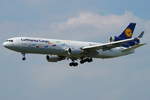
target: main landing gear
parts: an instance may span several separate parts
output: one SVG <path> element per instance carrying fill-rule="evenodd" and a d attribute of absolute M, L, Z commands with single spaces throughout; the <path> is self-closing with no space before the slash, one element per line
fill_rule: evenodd
<path fill-rule="evenodd" d="M 22 53 L 22 57 L 23 55 L 22 60 L 25 61 L 26 60 L 25 53 Z"/>
<path fill-rule="evenodd" d="M 72 62 L 68 64 L 70 65 L 68 66 L 74 66 L 74 67 L 78 66 L 78 63 L 74 61 L 76 60 L 72 59 L 71 58 Z"/>
<path fill-rule="evenodd" d="M 73 67 L 78 66 L 78 63 L 76 62 L 72 62 L 68 65 L 71 66 L 75 66 Z"/>
<path fill-rule="evenodd" d="M 81 59 L 80 64 L 84 64 L 85 62 L 89 62 L 89 63 L 93 61 L 93 59 L 91 58 L 84 58 L 86 59 Z M 78 66 L 78 63 L 73 60 L 72 61 L 69 65 L 70 66 L 74 66 L 74 67 Z"/>
<path fill-rule="evenodd" d="M 93 61 L 93 59 L 91 58 L 85 58 L 87 59 L 82 59 L 80 62 L 80 64 L 84 64 L 85 62 L 89 62 L 89 63 Z"/>

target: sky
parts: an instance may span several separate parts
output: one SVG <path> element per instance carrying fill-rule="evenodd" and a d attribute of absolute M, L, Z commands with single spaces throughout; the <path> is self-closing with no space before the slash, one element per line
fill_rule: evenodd
<path fill-rule="evenodd" d="M 150 5 L 149 7 L 150 0 L 123 0 L 125 1 L 117 0 L 0 0 L 0 55 L 0 99 L 3 100 L 68 100 L 116 100 L 149 100 L 150 96 L 150 86 L 149 88 L 150 80 L 150 63 L 149 61 L 150 57 L 149 52 L 150 34 L 150 12 L 149 14 Z M 94 62 L 81 65 L 77 68 L 71 68 L 68 66 L 69 62 L 68 60 L 56 63 L 50 63 L 46 61 L 45 55 L 27 55 L 27 60 L 22 62 L 21 58 L 22 58 L 21 54 L 6 49 L 1 45 L 5 40 L 12 37 L 23 36 L 50 38 L 60 39 L 77 40 L 85 41 L 104 42 L 108 42 L 109 36 L 118 36 L 130 22 L 136 22 L 137 24 L 134 34 L 135 37 L 144 30 L 145 31 L 145 35 L 141 42 L 148 44 L 136 50 L 134 54 L 118 58 L 103 60 L 105 59 L 94 59 Z"/>

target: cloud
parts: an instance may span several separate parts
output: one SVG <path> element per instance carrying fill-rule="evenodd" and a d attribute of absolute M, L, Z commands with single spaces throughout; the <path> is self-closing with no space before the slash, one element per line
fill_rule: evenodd
<path fill-rule="evenodd" d="M 53 24 L 51 24 L 51 30 L 54 34 L 55 33 L 59 34 L 63 36 L 69 37 L 69 39 L 74 39 L 76 38 L 82 40 L 87 39 L 87 40 L 91 38 L 92 39 L 94 39 L 98 37 L 103 37 L 113 35 L 119 35 L 127 25 L 131 22 L 136 22 L 138 26 L 136 29 L 139 33 L 140 32 L 144 30 L 147 32 L 150 31 L 149 27 L 150 25 L 150 20 L 145 20 L 140 18 L 136 16 L 132 13 L 130 12 L 126 12 L 122 15 L 117 15 L 113 14 L 109 15 L 103 15 L 96 13 L 87 12 L 83 12 L 79 14 L 79 15 L 68 18 L 67 20 L 61 23 L 60 22 Z"/>
<path fill-rule="evenodd" d="M 16 36 L 21 33 L 21 36 L 25 36 L 44 37 L 48 38 L 67 39 L 74 40 L 91 41 L 104 42 L 108 40 L 110 36 L 112 36 L 119 35 L 130 22 L 136 22 L 137 24 L 137 26 L 135 30 L 135 34 L 137 37 L 138 33 L 139 33 L 144 30 L 146 32 L 144 33 L 149 33 L 150 31 L 149 27 L 150 25 L 150 20 L 145 20 L 134 15 L 133 13 L 129 12 L 125 12 L 124 14 L 120 15 L 111 14 L 109 15 L 103 15 L 98 13 L 86 12 L 82 12 L 74 16 L 72 16 L 65 19 L 63 18 L 59 18 L 63 21 L 54 22 L 56 23 L 48 22 L 50 23 L 46 22 L 49 20 L 45 19 L 41 24 L 41 22 L 31 23 L 27 22 L 27 23 L 24 22 L 4 21 L 0 23 L 0 33 L 4 34 L 2 35 L 9 33 L 15 33 L 13 34 L 9 34 L 12 35 L 14 38 L 15 34 Z M 145 40 L 149 42 L 150 35 L 148 34 L 145 34 Z"/>

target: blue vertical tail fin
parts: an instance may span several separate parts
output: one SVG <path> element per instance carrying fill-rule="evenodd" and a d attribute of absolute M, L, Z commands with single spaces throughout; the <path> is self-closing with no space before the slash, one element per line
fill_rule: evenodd
<path fill-rule="evenodd" d="M 124 31 L 117 37 L 115 37 L 115 41 L 127 39 L 132 38 L 133 33 L 136 25 L 136 23 L 130 23 Z"/>

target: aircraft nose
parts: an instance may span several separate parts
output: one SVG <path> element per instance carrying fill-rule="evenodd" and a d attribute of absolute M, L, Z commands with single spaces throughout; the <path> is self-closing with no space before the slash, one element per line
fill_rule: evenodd
<path fill-rule="evenodd" d="M 3 45 L 5 48 L 10 48 L 11 46 L 12 45 L 6 42 L 4 42 Z"/>
<path fill-rule="evenodd" d="M 3 44 L 4 48 L 6 45 L 5 41 Z"/>
<path fill-rule="evenodd" d="M 5 42 L 4 41 L 3 46 L 7 48 L 8 46 L 9 45 Z"/>

